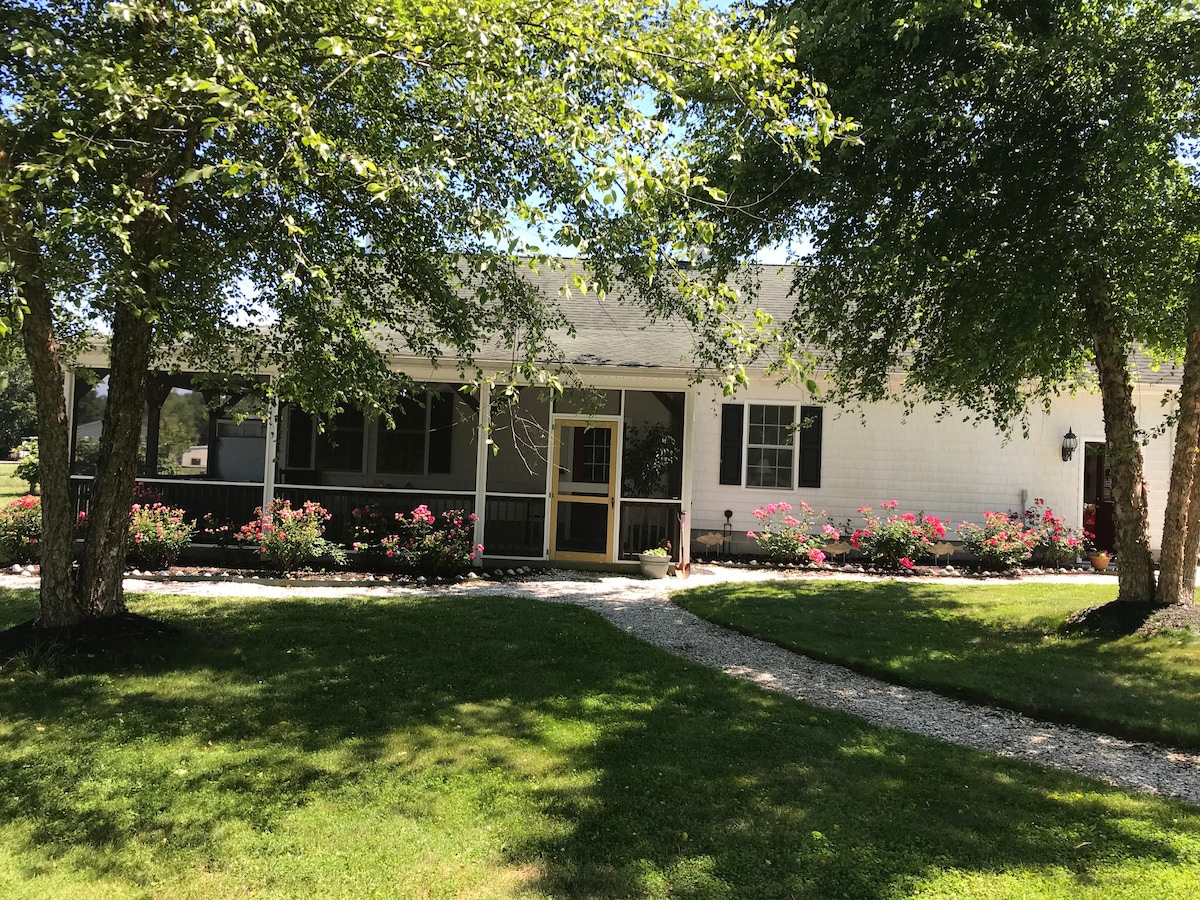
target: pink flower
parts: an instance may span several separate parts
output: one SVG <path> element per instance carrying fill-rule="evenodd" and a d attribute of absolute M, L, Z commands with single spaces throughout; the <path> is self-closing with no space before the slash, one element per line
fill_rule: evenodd
<path fill-rule="evenodd" d="M 826 556 L 820 549 L 810 548 L 807 552 L 807 555 L 810 562 L 817 563 L 825 562 Z"/>
<path fill-rule="evenodd" d="M 752 531 L 749 531 L 746 533 L 748 538 L 754 539 L 756 538 L 756 534 Z"/>
<path fill-rule="evenodd" d="M 831 537 L 835 540 L 840 539 L 840 534 L 836 528 L 832 525 L 827 523 L 823 526 L 822 530 L 824 534 Z"/>
<path fill-rule="evenodd" d="M 913 563 L 908 557 L 904 557 L 899 560 L 900 565 L 909 570 L 916 568 Z"/>

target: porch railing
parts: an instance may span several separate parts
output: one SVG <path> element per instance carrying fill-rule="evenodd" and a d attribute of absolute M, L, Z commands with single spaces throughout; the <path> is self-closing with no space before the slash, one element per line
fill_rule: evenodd
<path fill-rule="evenodd" d="M 216 481 L 203 479 L 171 478 L 138 478 L 136 483 L 159 496 L 163 504 L 184 509 L 186 518 L 200 520 L 209 512 L 218 523 L 243 524 L 253 519 L 255 508 L 262 504 L 262 483 Z M 86 512 L 91 502 L 93 482 L 92 476 L 71 476 L 71 486 L 76 512 Z"/>
<path fill-rule="evenodd" d="M 545 551 L 545 512 L 546 498 L 542 496 L 508 496 L 488 495 L 486 499 L 484 529 L 484 553 L 488 556 L 527 558 L 543 558 Z"/>
<path fill-rule="evenodd" d="M 332 541 L 348 542 L 353 539 L 353 509 L 376 504 L 382 514 L 388 515 L 399 512 L 407 514 L 422 503 L 437 517 L 447 510 L 461 510 L 467 513 L 474 512 L 475 497 L 473 493 L 442 492 L 413 490 L 388 490 L 334 486 L 277 485 L 274 492 L 277 499 L 290 500 L 294 507 L 310 500 L 320 503 L 331 516 L 326 528 L 326 537 Z"/>
<path fill-rule="evenodd" d="M 681 504 L 677 502 L 633 501 L 622 501 L 620 508 L 621 513 L 619 551 L 618 559 L 635 559 L 643 550 L 655 548 L 665 540 L 670 540 L 673 556 L 678 554 L 680 535 L 679 516 L 681 512 Z"/>

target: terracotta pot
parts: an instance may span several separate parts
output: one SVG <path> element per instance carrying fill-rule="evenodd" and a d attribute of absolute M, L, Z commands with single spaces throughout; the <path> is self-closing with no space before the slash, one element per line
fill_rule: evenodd
<path fill-rule="evenodd" d="M 1091 564 L 1096 571 L 1105 571 L 1109 565 L 1110 557 L 1105 553 L 1094 554 L 1088 557 Z"/>

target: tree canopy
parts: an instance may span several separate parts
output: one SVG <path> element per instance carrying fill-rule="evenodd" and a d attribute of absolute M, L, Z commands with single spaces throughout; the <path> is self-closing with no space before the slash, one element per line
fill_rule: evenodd
<path fill-rule="evenodd" d="M 554 356 L 543 335 L 560 314 L 520 279 L 517 262 L 550 245 L 573 248 L 595 270 L 600 286 L 616 276 L 642 286 L 653 314 L 684 314 L 701 329 L 721 326 L 720 305 L 690 291 L 683 306 L 662 290 L 672 259 L 703 247 L 726 200 L 692 165 L 705 147 L 719 145 L 734 154 L 749 140 L 766 140 L 800 168 L 849 127 L 832 113 L 820 86 L 793 67 L 789 37 L 760 14 L 718 14 L 695 0 L 617 0 L 613 2 L 486 0 L 369 3 L 362 0 L 37 0 L 2 0 L 9 27 L 0 64 L 7 93 L 0 125 L 0 269 L 9 290 L 0 329 L 20 329 L 38 391 L 46 544 L 64 551 L 43 565 L 42 620 L 60 622 L 121 609 L 119 568 L 147 369 L 166 359 L 218 371 L 273 371 L 272 391 L 320 410 L 389 407 L 404 378 L 386 365 L 394 349 L 466 361 L 484 337 L 502 336 L 514 347 L 514 376 L 535 377 L 536 359 Z M 63 305 L 75 307 L 109 337 L 112 365 L 87 544 L 74 587 L 70 568 L 66 424 L 59 323 Z"/>
<path fill-rule="evenodd" d="M 1200 218 L 1195 168 L 1186 165 L 1180 148 L 1197 134 L 1199 21 L 1191 0 L 1110 3 L 1076 0 L 1034 5 L 1010 0 L 869 0 L 799 0 L 777 6 L 798 29 L 797 58 L 826 80 L 840 110 L 861 122 L 864 144 L 824 156 L 820 178 L 799 176 L 781 186 L 779 175 L 791 166 L 765 141 L 731 165 L 718 158 L 717 168 L 738 185 L 733 198 L 767 204 L 772 213 L 732 228 L 741 239 L 748 227 L 764 240 L 809 233 L 816 250 L 797 285 L 796 333 L 822 349 L 841 398 L 851 401 L 891 396 L 889 372 L 904 368 L 903 400 L 956 404 L 1007 428 L 1062 391 L 1098 378 L 1115 481 L 1123 598 L 1148 600 L 1153 591 L 1140 446 L 1128 368 L 1135 347 L 1180 356 L 1191 331 Z"/>

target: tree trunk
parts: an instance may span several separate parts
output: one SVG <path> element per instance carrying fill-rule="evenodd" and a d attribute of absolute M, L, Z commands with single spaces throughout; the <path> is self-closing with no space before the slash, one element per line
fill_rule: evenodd
<path fill-rule="evenodd" d="M 1200 473 L 1193 481 L 1191 498 L 1187 501 L 1191 510 L 1190 522 L 1184 547 L 1184 564 L 1182 570 L 1182 586 L 1178 602 L 1188 604 L 1195 602 L 1196 577 L 1196 562 L 1200 555 Z M 1200 459 L 1196 463 L 1200 468 Z"/>
<path fill-rule="evenodd" d="M 70 493 L 70 438 L 64 388 L 64 377 L 53 315 L 53 297 L 42 271 L 43 262 L 39 247 L 18 205 L 10 202 L 0 205 L 0 228 L 11 266 L 10 278 L 22 284 L 21 298 L 28 309 L 21 326 L 23 347 L 31 371 L 38 423 L 42 532 L 40 540 L 40 624 L 51 627 L 73 624 L 84 616 L 75 603 L 72 586 L 75 512 Z M 0 171 L 7 173 L 12 163 L 6 148 L 0 145 Z"/>
<path fill-rule="evenodd" d="M 1106 439 L 1106 469 L 1112 473 L 1112 480 L 1118 561 L 1119 601 L 1150 603 L 1155 599 L 1155 575 L 1149 540 L 1148 507 L 1144 477 L 1144 467 L 1128 366 L 1131 347 L 1111 325 L 1104 323 L 1093 331 L 1093 341 L 1103 405 Z"/>
<path fill-rule="evenodd" d="M 1170 483 L 1165 514 L 1157 600 L 1161 604 L 1194 603 L 1196 556 L 1200 547 L 1200 481 L 1197 477 L 1200 466 L 1200 330 L 1194 329 L 1188 337 L 1180 397 L 1179 415 Z"/>
<path fill-rule="evenodd" d="M 76 604 L 72 587 L 72 574 L 76 516 L 70 489 L 70 438 L 64 388 L 64 376 L 53 321 L 52 302 L 47 284 L 26 274 L 22 295 L 29 309 L 22 326 L 23 343 L 33 378 L 38 424 L 42 525 L 40 563 L 40 599 L 39 622 L 47 628 L 75 624 L 87 615 Z"/>
<path fill-rule="evenodd" d="M 135 479 L 151 344 L 151 326 L 145 317 L 137 317 L 127 304 L 121 304 L 114 315 L 107 405 L 104 414 L 98 466 L 94 482 L 84 553 L 77 590 L 77 602 L 91 616 L 111 616 L 125 611 L 122 583 L 127 549 L 131 498 Z"/>

